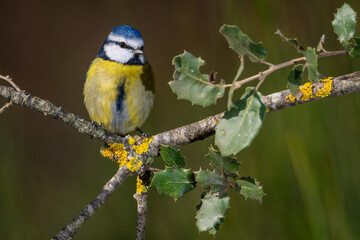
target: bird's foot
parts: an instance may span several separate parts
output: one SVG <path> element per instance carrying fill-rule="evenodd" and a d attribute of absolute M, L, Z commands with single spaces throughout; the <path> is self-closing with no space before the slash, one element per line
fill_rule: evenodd
<path fill-rule="evenodd" d="M 91 124 L 92 127 L 97 127 L 101 126 L 98 122 L 94 121 L 92 121 Z"/>
<path fill-rule="evenodd" d="M 152 136 L 148 133 L 146 133 L 139 128 L 137 127 L 134 129 L 140 133 L 142 137 L 148 138 Z"/>

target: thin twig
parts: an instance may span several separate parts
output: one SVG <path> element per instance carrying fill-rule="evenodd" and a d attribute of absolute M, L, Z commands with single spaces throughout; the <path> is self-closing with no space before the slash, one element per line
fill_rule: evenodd
<path fill-rule="evenodd" d="M 164 170 L 161 169 L 152 167 L 148 167 L 147 169 L 152 172 L 159 172 Z"/>
<path fill-rule="evenodd" d="M 242 85 L 265 76 L 265 77 L 275 71 L 295 64 L 301 62 L 306 61 L 306 57 L 301 57 L 299 58 L 293 59 L 279 64 L 273 65 L 272 65 L 266 70 L 257 74 L 242 80 L 237 81 L 235 84 L 234 90 L 235 90 L 241 87 Z M 326 52 L 320 53 L 316 56 L 319 58 L 327 57 L 332 56 L 349 54 L 348 53 L 347 51 L 328 51 Z M 231 84 L 225 84 L 224 87 L 230 87 L 233 85 Z"/>
<path fill-rule="evenodd" d="M 6 81 L 11 85 L 18 91 L 22 91 L 12 80 L 10 77 L 11 76 L 4 76 L 0 75 L 0 79 L 2 79 Z"/>
<path fill-rule="evenodd" d="M 135 200 L 136 198 L 137 204 L 137 213 L 136 234 L 136 240 L 145 240 L 146 217 L 147 215 L 147 196 L 148 196 L 147 192 L 144 192 L 140 194 L 137 191 L 134 195 Z"/>
<path fill-rule="evenodd" d="M 115 175 L 106 183 L 101 192 L 97 195 L 95 199 L 90 202 L 82 211 L 73 218 L 71 222 L 55 235 L 52 239 L 57 240 L 65 240 L 72 239 L 77 232 L 87 219 L 91 217 L 106 201 L 112 194 L 127 178 L 130 174 L 130 172 L 126 166 L 124 166 L 119 168 Z"/>
<path fill-rule="evenodd" d="M 4 106 L 0 108 L 0 115 L 2 113 L 8 108 L 13 105 L 12 101 L 9 101 L 9 102 L 4 105 Z"/>

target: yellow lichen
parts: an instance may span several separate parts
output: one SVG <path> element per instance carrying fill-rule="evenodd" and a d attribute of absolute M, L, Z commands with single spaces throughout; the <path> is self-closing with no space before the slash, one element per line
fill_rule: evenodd
<path fill-rule="evenodd" d="M 112 150 L 110 148 L 106 148 L 101 151 L 101 152 L 103 156 L 108 158 L 113 159 L 114 154 Z"/>
<path fill-rule="evenodd" d="M 314 98 L 312 91 L 312 87 L 313 87 L 312 83 L 309 82 L 300 87 L 300 91 L 301 91 L 303 95 L 301 100 L 304 101 L 308 101 L 313 98 Z"/>
<path fill-rule="evenodd" d="M 114 153 L 115 151 L 119 151 L 123 149 L 124 148 L 124 144 L 119 143 L 116 143 L 112 144 L 109 146 L 112 151 L 113 149 Z"/>
<path fill-rule="evenodd" d="M 113 143 L 115 144 L 110 144 L 110 146 L 106 148 L 104 148 L 101 152 L 103 156 L 109 158 L 113 161 L 115 161 L 121 166 L 125 165 L 127 162 L 127 156 L 128 154 L 126 150 L 124 150 L 124 145 L 120 143 Z"/>
<path fill-rule="evenodd" d="M 137 176 L 137 180 L 136 189 L 137 193 L 140 194 L 144 193 L 148 191 L 148 187 L 142 183 L 144 182 L 139 178 L 141 177 Z"/>
<path fill-rule="evenodd" d="M 326 79 L 321 79 L 321 83 L 323 84 L 323 88 L 318 89 L 315 96 L 318 97 L 322 98 L 326 97 L 331 94 L 332 88 L 332 81 L 333 77 L 330 77 Z"/>
<path fill-rule="evenodd" d="M 286 95 L 286 101 L 290 103 L 294 103 L 296 101 L 296 97 L 294 96 L 290 93 L 287 97 Z"/>
<path fill-rule="evenodd" d="M 136 141 L 133 137 L 129 137 L 128 139 L 128 143 L 131 145 L 133 145 Z"/>
<path fill-rule="evenodd" d="M 139 160 L 134 157 L 132 157 L 126 164 L 127 168 L 132 172 L 139 170 L 139 169 L 142 165 L 143 163 Z"/>
<path fill-rule="evenodd" d="M 153 138 L 145 138 L 143 142 L 142 143 L 138 145 L 134 145 L 133 148 L 137 154 L 141 155 L 142 154 L 148 151 L 149 148 L 149 144 L 153 141 Z"/>
<path fill-rule="evenodd" d="M 219 124 L 218 123 L 217 119 L 216 121 L 215 119 L 215 125 Z"/>

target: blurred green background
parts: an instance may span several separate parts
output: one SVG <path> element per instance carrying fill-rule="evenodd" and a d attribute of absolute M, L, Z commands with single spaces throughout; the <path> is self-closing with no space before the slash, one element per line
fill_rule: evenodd
<path fill-rule="evenodd" d="M 343 1 L 264 0 L 242 1 L 236 0 L 128 1 L 44 1 L 0 1 L 0 74 L 12 76 L 19 86 L 34 95 L 46 99 L 88 120 L 88 116 L 83 103 L 82 90 L 86 71 L 111 29 L 116 26 L 126 24 L 137 28 L 144 37 L 146 54 L 155 71 L 157 88 L 155 106 L 143 129 L 154 134 L 190 123 L 224 110 L 227 99 L 220 100 L 217 106 L 205 109 L 177 99 L 166 83 L 172 79 L 173 68 L 171 59 L 186 50 L 204 59 L 208 64 L 202 68 L 203 72 L 217 71 L 219 77 L 231 82 L 237 70 L 238 58 L 230 49 L 218 30 L 223 23 L 237 25 L 255 41 L 262 41 L 268 52 L 268 62 L 277 63 L 299 56 L 294 49 L 273 33 L 278 27 L 286 36 L 295 37 L 305 46 L 316 46 L 322 34 L 326 34 L 325 50 L 341 50 L 331 26 L 333 14 Z M 241 173 L 245 176 L 249 175 L 261 181 L 267 194 L 260 205 L 231 191 L 230 210 L 215 239 L 360 239 L 360 108 L 360 93 L 316 102 L 269 114 L 259 135 L 250 147 L 238 154 L 238 159 L 242 162 Z M 48 239 L 69 222 L 101 189 L 103 185 L 117 170 L 116 164 L 100 156 L 99 149 L 103 144 L 77 132 L 59 121 L 15 105 L 0 116 L 0 239 Z M 149 196 L 149 208 L 147 224 L 147 239 L 214 239 L 209 234 L 197 232 L 194 216 L 201 192 L 199 188 L 175 202 L 151 189 Z M 123 184 L 101 209 L 81 228 L 75 239 L 135 239 L 136 203 L 132 196 L 135 191 L 135 179 L 131 178 Z M 360 70 L 360 59 L 351 59 L 345 55 L 319 60 L 319 69 L 326 76 L 336 76 Z M 206 158 L 207 146 L 215 140 L 211 138 L 181 148 L 186 157 L 188 169 L 209 168 Z M 260 90 L 264 95 L 285 89 L 288 68 L 268 77 Z M 250 76 L 265 68 L 247 61 L 243 77 Z M 360 1 L 347 1 L 359 13 Z M 155 165 L 162 168 L 161 160 L 157 159 Z M 1 106 L 7 101 L 0 99 Z"/>

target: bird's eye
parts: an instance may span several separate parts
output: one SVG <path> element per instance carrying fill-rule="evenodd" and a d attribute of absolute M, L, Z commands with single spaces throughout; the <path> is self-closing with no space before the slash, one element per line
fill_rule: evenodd
<path fill-rule="evenodd" d="M 121 48 L 126 48 L 127 45 L 123 42 L 120 42 L 119 44 Z"/>

